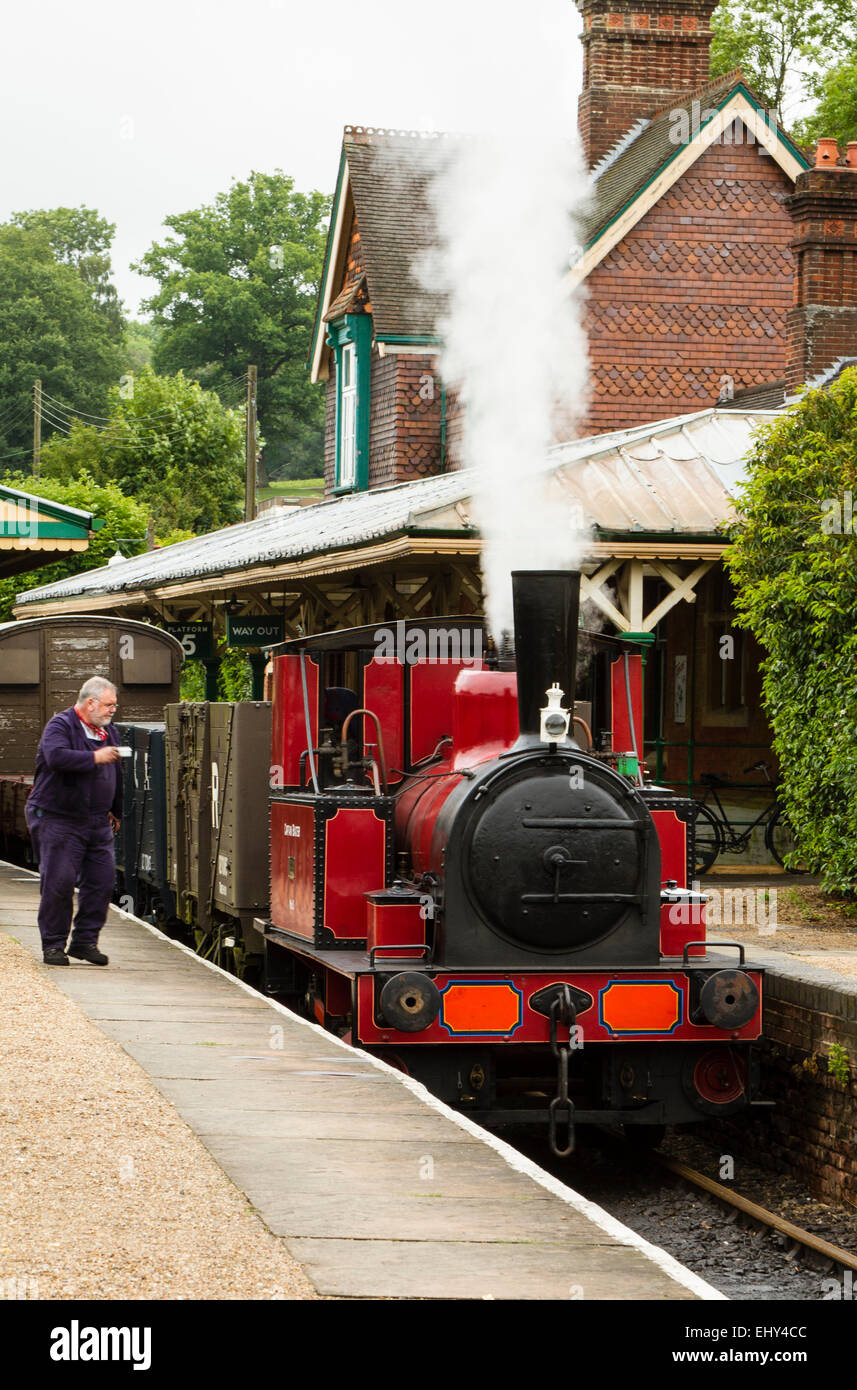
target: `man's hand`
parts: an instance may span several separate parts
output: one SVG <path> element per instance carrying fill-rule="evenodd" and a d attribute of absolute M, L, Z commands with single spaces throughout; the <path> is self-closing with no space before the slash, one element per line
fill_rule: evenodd
<path fill-rule="evenodd" d="M 113 745 L 105 745 L 94 752 L 94 760 L 96 764 L 107 764 L 115 762 L 119 760 L 120 754 L 117 747 Z"/>
<path fill-rule="evenodd" d="M 120 819 L 115 816 L 112 812 L 108 812 L 108 816 L 109 822 L 113 831 L 114 835 L 118 834 L 120 829 L 121 823 Z"/>

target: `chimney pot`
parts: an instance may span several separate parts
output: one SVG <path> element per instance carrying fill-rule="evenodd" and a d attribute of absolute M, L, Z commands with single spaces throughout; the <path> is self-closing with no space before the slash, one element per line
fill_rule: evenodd
<path fill-rule="evenodd" d="M 857 171 L 857 141 L 852 141 L 847 144 L 846 156 L 848 167 Z"/>
<path fill-rule="evenodd" d="M 818 142 L 815 158 L 815 167 L 832 167 L 836 165 L 839 155 L 838 143 L 836 139 L 830 138 L 821 138 Z"/>

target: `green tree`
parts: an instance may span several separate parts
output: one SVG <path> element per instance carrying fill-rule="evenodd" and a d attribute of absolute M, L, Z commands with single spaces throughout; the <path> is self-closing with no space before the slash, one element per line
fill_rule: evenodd
<path fill-rule="evenodd" d="M 851 56 L 824 73 L 812 84 L 816 107 L 815 112 L 796 126 L 796 137 L 808 144 L 814 144 L 822 137 L 836 138 L 842 147 L 846 141 L 857 141 L 857 50 Z"/>
<path fill-rule="evenodd" d="M 151 366 L 154 349 L 157 339 L 157 333 L 153 325 L 147 321 L 129 320 L 124 324 L 123 349 L 123 365 L 126 371 L 134 373 L 140 372 L 143 368 Z"/>
<path fill-rule="evenodd" d="M 67 481 L 45 478 L 34 480 L 19 472 L 6 472 L 1 479 L 7 485 L 47 499 L 93 513 L 105 522 L 103 528 L 92 534 L 86 551 L 52 563 L 36 570 L 0 579 L 0 621 L 10 621 L 17 594 L 41 585 L 51 583 L 83 571 L 105 565 L 118 549 L 128 551 L 128 541 L 138 537 L 145 543 L 148 515 L 147 508 L 140 502 L 124 494 L 114 482 L 100 484 L 86 473 Z"/>
<path fill-rule="evenodd" d="M 857 881 L 857 548 L 852 518 L 857 512 L 857 369 L 849 369 L 826 391 L 808 391 L 797 405 L 761 430 L 750 460 L 749 478 L 739 502 L 742 517 L 726 559 L 737 590 L 736 606 L 741 624 L 751 629 L 764 648 L 763 697 L 781 769 L 783 796 L 802 849 L 828 889 L 855 893 Z"/>
<path fill-rule="evenodd" d="M 67 480 L 85 472 L 100 483 L 114 482 L 124 494 L 135 497 L 152 515 L 159 531 L 207 532 L 240 519 L 244 485 L 244 429 L 241 414 L 225 408 L 217 396 L 180 373 L 171 377 L 158 376 L 148 368 L 110 390 L 109 417 L 101 427 L 71 418 L 67 436 L 53 438 L 43 451 L 42 465 L 44 476 Z"/>
<path fill-rule="evenodd" d="M 100 216 L 96 210 L 81 206 L 77 208 L 38 209 L 13 214 L 10 224 L 31 231 L 43 231 L 47 237 L 56 261 L 74 267 L 91 295 L 94 306 L 103 317 L 115 341 L 119 342 L 124 331 L 120 300 L 111 279 L 111 248 L 116 226 Z"/>
<path fill-rule="evenodd" d="M 845 54 L 853 43 L 855 14 L 853 0 L 721 0 L 712 17 L 711 75 L 715 78 L 740 66 L 748 81 L 782 125 L 786 124 L 785 104 L 789 96 L 808 91 L 812 78 L 836 56 Z"/>
<path fill-rule="evenodd" d="M 33 384 L 40 377 L 46 396 L 43 429 L 46 438 L 55 427 L 53 400 L 71 400 L 81 412 L 104 413 L 109 385 L 119 380 L 121 360 L 118 343 L 108 316 L 100 311 L 76 267 L 56 260 L 45 228 L 30 229 L 0 225 L 0 468 L 31 451 L 33 434 Z"/>
<path fill-rule="evenodd" d="M 187 371 L 231 403 L 241 391 L 248 363 L 258 367 L 257 409 L 261 427 L 278 462 L 296 451 L 307 458 L 309 467 L 321 467 L 324 406 L 322 392 L 311 384 L 306 366 L 324 252 L 329 199 L 318 192 L 296 193 L 293 180 L 278 171 L 269 175 L 253 172 L 247 181 L 236 181 L 210 205 L 164 219 L 174 235 L 151 247 L 134 268 L 157 281 L 160 288 L 143 306 L 152 312 L 159 336 L 152 361 L 159 372 Z"/>

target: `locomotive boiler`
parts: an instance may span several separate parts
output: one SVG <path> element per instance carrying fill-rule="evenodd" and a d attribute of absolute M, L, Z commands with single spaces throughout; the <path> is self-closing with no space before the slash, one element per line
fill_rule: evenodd
<path fill-rule="evenodd" d="M 642 773 L 641 659 L 629 642 L 589 636 L 608 651 L 611 747 L 596 748 L 587 720 L 575 711 L 580 576 L 567 571 L 514 574 L 516 672 L 462 649 L 474 626 L 449 621 L 445 655 L 430 654 L 431 624 L 408 624 L 408 641 L 386 651 L 383 629 L 364 629 L 282 644 L 274 658 L 270 917 L 255 924 L 265 938 L 266 985 L 356 1044 L 378 1051 L 448 1101 L 493 1124 L 545 1123 L 555 1152 L 571 1152 L 576 1123 L 622 1124 L 629 1134 L 655 1139 L 665 1126 L 752 1105 L 757 1078 L 751 1044 L 761 1032 L 761 973 L 745 965 L 742 946 L 705 941 L 704 898 L 687 887 L 692 855 L 692 803 L 646 784 Z"/>

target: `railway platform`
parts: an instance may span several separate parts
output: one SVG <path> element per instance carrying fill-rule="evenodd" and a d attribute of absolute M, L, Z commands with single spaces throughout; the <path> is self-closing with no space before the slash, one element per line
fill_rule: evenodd
<path fill-rule="evenodd" d="M 715 1289 L 510 1148 L 431 1096 L 419 1084 L 282 1008 L 138 919 L 112 909 L 100 942 L 111 958 L 107 970 L 75 962 L 67 969 L 43 967 L 37 926 L 38 878 L 23 869 L 0 862 L 0 930 L 37 958 L 40 978 L 65 1011 L 98 1027 L 107 1053 L 115 1043 L 137 1064 L 139 1085 L 152 1088 L 152 1105 L 173 1107 L 173 1125 L 192 1132 L 247 1201 L 275 1242 L 299 1267 L 292 1292 L 251 1292 L 244 1296 L 379 1299 L 518 1299 L 690 1301 L 722 1298 Z M 42 1064 L 57 1045 L 50 1031 L 30 1031 L 27 1047 Z M 61 1193 L 80 1179 L 56 1153 L 53 1166 Z M 15 1106 L 0 1107 L 4 1152 L 14 1134 Z M 27 998 L 18 1001 L 16 1026 L 28 1030 Z M 141 1251 L 141 1267 L 152 1273 L 159 1252 Z M 179 1278 L 163 1297 L 189 1297 Z M 191 1172 L 174 1179 L 199 1194 Z M 89 1124 L 97 1130 L 100 1109 L 95 1095 Z M 37 1083 L 23 1076 L 19 1098 Z M 133 1297 L 150 1297 L 151 1279 Z M 98 1226 L 98 1205 L 85 1218 Z M 7 954 L 0 951 L 0 989 Z M 26 1187 L 26 1168 L 17 1179 Z"/>

